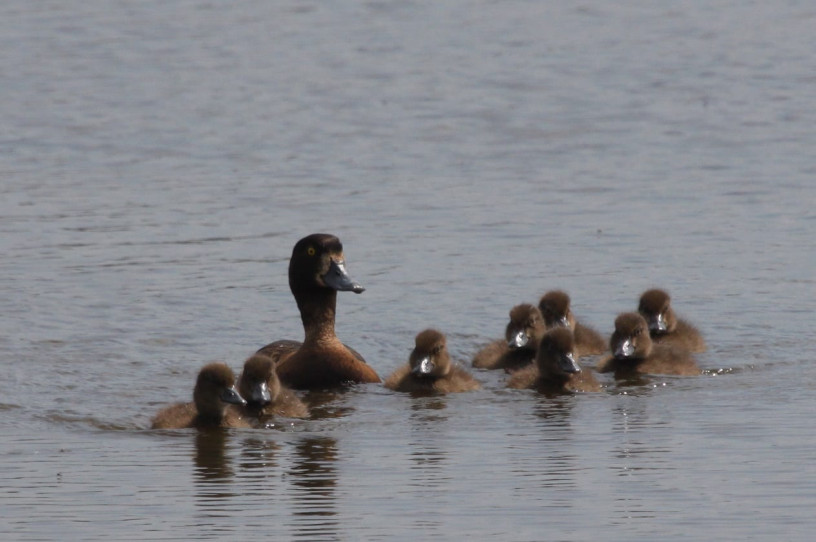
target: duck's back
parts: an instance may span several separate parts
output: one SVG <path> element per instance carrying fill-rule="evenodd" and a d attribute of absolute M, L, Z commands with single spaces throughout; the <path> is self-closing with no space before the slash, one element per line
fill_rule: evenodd
<path fill-rule="evenodd" d="M 602 354 L 608 350 L 608 342 L 595 330 L 580 323 L 576 323 L 574 331 L 574 337 L 578 356 Z"/>
<path fill-rule="evenodd" d="M 453 367 L 450 373 L 444 377 L 434 379 L 425 377 L 419 377 L 411 373 L 411 367 L 407 364 L 394 371 L 386 381 L 385 386 L 395 391 L 414 393 L 454 393 L 479 390 L 482 385 L 467 371 L 460 367 Z"/>
<path fill-rule="evenodd" d="M 282 340 L 278 340 L 266 345 L 257 351 L 256 354 L 264 355 L 272 359 L 275 364 L 276 365 L 297 351 L 301 346 L 303 342 L 292 340 L 284 339 Z"/>
<path fill-rule="evenodd" d="M 370 383 L 376 383 L 381 381 L 376 372 L 351 350 L 337 340 L 337 344 L 319 345 L 321 346 L 303 345 L 295 353 L 281 361 L 276 368 L 277 373 L 282 383 L 297 389 L 304 389 L 337 386 L 347 382 Z"/>
<path fill-rule="evenodd" d="M 193 423 L 197 414 L 197 411 L 194 403 L 181 403 L 169 406 L 159 411 L 153 419 L 151 426 L 152 429 L 176 429 L 193 427 Z"/>
<path fill-rule="evenodd" d="M 700 374 L 700 369 L 694 359 L 687 350 L 661 344 L 655 344 L 650 355 L 640 366 L 639 371 L 645 373 L 671 375 L 690 376 Z"/>
<path fill-rule="evenodd" d="M 706 351 L 707 347 L 702 335 L 696 327 L 684 320 L 678 318 L 676 327 L 672 333 L 653 336 L 653 341 L 658 344 L 674 347 L 697 353 Z"/>
<path fill-rule="evenodd" d="M 305 403 L 290 389 L 284 388 L 280 390 L 277 400 L 268 408 L 270 415 L 272 415 L 296 418 L 306 418 L 310 415 L 309 410 Z"/>

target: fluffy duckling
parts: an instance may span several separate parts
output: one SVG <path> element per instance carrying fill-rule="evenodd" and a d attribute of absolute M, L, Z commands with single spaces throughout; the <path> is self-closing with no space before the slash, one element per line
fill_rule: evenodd
<path fill-rule="evenodd" d="M 649 334 L 647 321 L 638 313 L 631 312 L 619 315 L 615 321 L 615 330 L 612 335 L 610 341 L 611 356 L 601 361 L 597 369 L 600 372 L 661 374 L 690 376 L 700 374 L 700 369 L 688 351 L 664 345 L 654 344 Z"/>
<path fill-rule="evenodd" d="M 552 329 L 558 325 L 572 330 L 575 343 L 575 355 L 582 356 L 600 354 L 605 353 L 607 346 L 607 342 L 599 333 L 590 327 L 584 325 L 577 321 L 570 308 L 571 301 L 568 293 L 558 290 L 553 290 L 546 293 L 541 297 L 538 307 L 544 319 L 547 329 Z"/>
<path fill-rule="evenodd" d="M 440 332 L 433 329 L 428 329 L 419 333 L 415 339 L 415 347 L 409 356 L 409 363 L 396 370 L 385 382 L 385 386 L 395 391 L 412 392 L 437 392 L 442 393 L 471 391 L 480 389 L 480 384 L 464 369 L 453 364 L 446 347 L 446 337 Z"/>
<path fill-rule="evenodd" d="M 546 333 L 541 340 L 536 357 L 535 364 L 514 373 L 507 383 L 508 387 L 518 389 L 536 389 L 546 393 L 583 392 L 600 391 L 601 386 L 589 370 L 581 368 L 575 360 L 575 343 L 572 331 L 564 327 L 555 327 Z"/>
<path fill-rule="evenodd" d="M 289 285 L 299 309 L 305 333 L 304 341 L 300 343 L 289 340 L 277 341 L 260 349 L 259 353 L 273 357 L 277 364 L 276 369 L 278 376 L 283 383 L 298 389 L 333 387 L 349 382 L 380 382 L 380 377 L 365 361 L 360 354 L 343 344 L 335 335 L 336 296 L 338 291 L 364 292 L 364 288 L 352 280 L 346 270 L 342 244 L 336 236 L 328 234 L 312 234 L 298 241 L 294 247 L 289 266 Z"/>
<path fill-rule="evenodd" d="M 516 370 L 531 364 L 535 357 L 536 349 L 539 342 L 546 330 L 542 316 L 538 308 L 530 304 L 521 304 L 513 307 L 509 313 L 510 320 L 506 326 L 505 339 L 499 339 L 490 343 L 477 352 L 472 361 L 472 367 L 486 369 L 504 369 L 509 371 Z"/>
<path fill-rule="evenodd" d="M 234 386 L 235 376 L 228 366 L 222 363 L 212 363 L 203 367 L 199 373 L 193 393 L 194 403 L 181 403 L 164 408 L 153 418 L 152 429 L 207 428 L 227 428 L 250 427 L 249 422 L 227 406 L 231 404 L 238 405 L 246 405 L 245 401 L 236 390 Z"/>
<path fill-rule="evenodd" d="M 276 373 L 273 360 L 267 356 L 256 354 L 246 360 L 241 374 L 238 380 L 238 393 L 247 400 L 247 404 L 243 410 L 244 414 L 249 417 L 281 416 L 302 418 L 310 416 L 308 408 L 293 391 L 282 385 Z"/>
<path fill-rule="evenodd" d="M 670 304 L 671 299 L 666 291 L 659 289 L 649 289 L 642 294 L 639 301 L 638 312 L 645 318 L 648 323 L 650 334 L 655 343 L 668 345 L 686 349 L 692 352 L 703 352 L 707 349 L 705 342 L 699 331 L 692 325 L 686 321 L 677 317 Z"/>

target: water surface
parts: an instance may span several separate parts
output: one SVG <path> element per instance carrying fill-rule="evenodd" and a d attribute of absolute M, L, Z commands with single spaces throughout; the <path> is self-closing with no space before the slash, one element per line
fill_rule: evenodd
<path fill-rule="evenodd" d="M 2 481 L 0 536 L 16 540 L 227 539 L 261 535 L 283 540 L 425 539 L 580 540 L 594 539 L 808 540 L 816 498 L 813 348 L 809 340 L 814 301 L 816 66 L 815 11 L 809 3 L 561 4 L 532 2 L 190 2 L 5 2 L 0 9 L 0 243 L 5 258 L 0 278 Z M 641 290 L 657 285 L 671 290 L 677 311 L 704 329 L 710 350 L 698 357 L 704 373 L 696 378 L 652 377 L 635 386 L 604 379 L 604 392 L 552 398 L 504 388 L 504 375 L 476 371 L 485 389 L 456 396 L 413 398 L 373 385 L 357 386 L 326 403 L 308 421 L 281 420 L 269 429 L 224 432 L 149 431 L 150 416 L 167 403 L 188 400 L 198 368 L 215 359 L 239 368 L 244 358 L 271 339 L 303 337 L 285 275 L 291 248 L 300 237 L 321 230 L 340 236 L 349 269 L 367 292 L 339 295 L 337 333 L 385 377 L 407 359 L 416 332 L 433 325 L 446 333 L 452 355 L 466 365 L 478 347 L 502 334 L 509 308 L 558 287 L 569 291 L 578 318 L 608 335 L 616 313 L 634 309 Z"/>

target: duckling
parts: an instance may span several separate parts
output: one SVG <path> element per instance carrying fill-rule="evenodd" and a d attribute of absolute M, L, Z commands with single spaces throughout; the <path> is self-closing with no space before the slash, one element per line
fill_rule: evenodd
<path fill-rule="evenodd" d="M 545 321 L 547 329 L 551 329 L 557 326 L 567 327 L 573 331 L 575 346 L 575 355 L 582 356 L 600 354 L 604 353 L 607 347 L 606 340 L 595 330 L 578 322 L 570 309 L 571 300 L 568 294 L 559 290 L 553 290 L 544 294 L 539 301 L 539 309 Z"/>
<path fill-rule="evenodd" d="M 615 321 L 615 330 L 610 339 L 610 347 L 612 355 L 601 361 L 596 369 L 601 373 L 613 372 L 617 374 L 630 373 L 640 373 L 690 376 L 700 374 L 700 370 L 697 364 L 688 351 L 664 345 L 654 344 L 649 334 L 647 321 L 639 313 L 632 312 L 619 315 Z"/>
<path fill-rule="evenodd" d="M 160 429 L 196 428 L 200 429 L 213 428 L 229 428 L 250 427 L 249 422 L 231 409 L 227 409 L 228 405 L 246 405 L 246 402 L 236 390 L 233 384 L 235 379 L 234 374 L 226 364 L 220 363 L 212 363 L 203 367 L 198 375 L 193 394 L 194 403 L 181 403 L 167 407 L 159 411 L 152 421 L 151 429 Z"/>
<path fill-rule="evenodd" d="M 573 332 L 564 327 L 554 327 L 543 336 L 538 347 L 535 364 L 514 373 L 508 381 L 507 386 L 516 389 L 536 389 L 545 393 L 586 392 L 600 391 L 601 387 L 590 370 L 582 369 L 574 359 L 575 343 Z"/>
<path fill-rule="evenodd" d="M 471 391 L 480 389 L 480 384 L 464 369 L 451 363 L 451 359 L 446 347 L 446 340 L 445 335 L 434 329 L 426 329 L 418 334 L 415 339 L 415 347 L 409 356 L 409 363 L 396 370 L 385 382 L 386 387 L 395 391 L 412 392 L 436 392 L 443 393 Z"/>
<path fill-rule="evenodd" d="M 368 383 L 381 382 L 380 378 L 359 353 L 343 344 L 335 335 L 336 296 L 338 291 L 350 291 L 361 293 L 365 289 L 358 283 L 353 281 L 346 270 L 342 244 L 336 236 L 329 234 L 312 234 L 298 241 L 294 246 L 289 266 L 289 285 L 298 306 L 305 333 L 304 342 L 287 340 L 277 341 L 262 348 L 257 352 L 272 357 L 276 362 L 276 370 L 281 382 L 298 389 L 307 389 L 331 387 L 350 382 Z"/>
<path fill-rule="evenodd" d="M 640 297 L 638 311 L 648 322 L 650 335 L 655 343 L 668 345 L 686 349 L 692 352 L 706 352 L 706 344 L 700 332 L 691 324 L 684 320 L 677 317 L 670 304 L 671 299 L 666 291 L 659 289 L 651 289 L 644 292 Z"/>
<path fill-rule="evenodd" d="M 242 409 L 245 416 L 258 418 L 268 416 L 278 416 L 304 418 L 309 416 L 308 407 L 288 388 L 282 385 L 276 373 L 273 360 L 266 356 L 255 354 L 246 360 L 241 374 L 238 380 L 238 392 L 247 400 L 247 405 Z"/>
<path fill-rule="evenodd" d="M 517 370 L 530 364 L 535 358 L 536 347 L 546 330 L 543 318 L 538 308 L 530 304 L 519 304 L 512 308 L 509 313 L 510 320 L 506 327 L 504 340 L 500 339 L 493 341 L 477 352 L 472 361 L 472 366 L 476 368 L 489 369 L 504 369 L 508 371 Z"/>

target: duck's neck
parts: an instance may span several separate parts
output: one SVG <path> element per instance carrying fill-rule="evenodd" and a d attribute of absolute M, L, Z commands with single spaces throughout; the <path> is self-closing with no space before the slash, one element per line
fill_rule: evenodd
<path fill-rule="evenodd" d="M 336 339 L 335 332 L 336 290 L 325 288 L 302 293 L 296 295 L 297 302 L 305 332 L 305 343 L 317 343 Z"/>
<path fill-rule="evenodd" d="M 211 426 L 216 426 L 220 424 L 224 416 L 225 406 L 219 401 L 206 401 L 196 400 L 197 420 L 199 424 Z"/>

